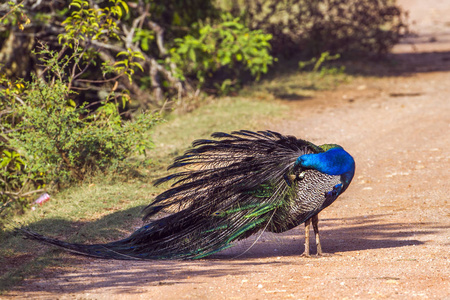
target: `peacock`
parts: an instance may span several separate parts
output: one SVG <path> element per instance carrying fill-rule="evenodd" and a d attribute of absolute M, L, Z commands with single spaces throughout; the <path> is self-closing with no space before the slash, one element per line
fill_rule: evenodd
<path fill-rule="evenodd" d="M 212 138 L 194 141 L 191 148 L 181 156 L 177 157 L 168 169 L 178 169 L 175 173 L 156 180 L 155 185 L 173 181 L 172 187 L 157 196 L 144 210 L 144 220 L 153 219 L 124 239 L 104 244 L 73 244 L 41 235 L 27 228 L 19 229 L 23 235 L 41 242 L 61 247 L 75 253 L 98 258 L 131 260 L 132 259 L 196 259 L 203 258 L 233 246 L 236 242 L 259 232 L 282 233 L 305 222 L 305 245 L 304 256 L 310 256 L 309 234 L 311 222 L 315 233 L 318 256 L 323 254 L 319 237 L 318 222 L 318 213 L 334 202 L 348 187 L 354 175 L 355 169 L 355 159 L 340 146 L 335 144 L 328 144 L 317 146 L 310 142 L 291 136 L 286 136 L 273 131 L 255 131 L 242 130 L 229 133 L 219 132 L 212 134 Z"/>

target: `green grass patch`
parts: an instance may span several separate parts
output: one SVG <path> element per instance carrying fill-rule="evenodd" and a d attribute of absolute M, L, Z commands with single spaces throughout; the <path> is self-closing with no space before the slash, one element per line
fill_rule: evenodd
<path fill-rule="evenodd" d="M 292 70 L 291 66 L 287 66 L 291 71 L 286 71 L 281 68 L 279 72 L 275 72 L 268 77 L 257 84 L 253 84 L 243 89 L 240 94 L 245 97 L 269 101 L 274 100 L 299 101 L 312 98 L 317 91 L 332 90 L 341 84 L 350 81 L 353 77 L 345 72 L 345 68 L 341 66 L 337 67 L 330 66 L 321 68 L 318 72 L 301 72 L 296 69 Z"/>

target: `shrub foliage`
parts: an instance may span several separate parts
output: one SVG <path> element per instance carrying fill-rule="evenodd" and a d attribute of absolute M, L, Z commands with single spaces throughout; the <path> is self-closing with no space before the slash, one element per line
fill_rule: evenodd
<path fill-rule="evenodd" d="M 146 150 L 152 147 L 149 131 L 159 120 L 157 114 L 144 112 L 134 115 L 131 121 L 123 119 L 120 114 L 130 98 L 126 89 L 118 91 L 119 79 L 123 77 L 131 83 L 136 70 L 142 68 L 139 62 L 143 57 L 140 53 L 130 50 L 119 52 L 116 62 L 102 64 L 98 69 L 105 74 L 115 73 L 113 77 L 106 76 L 101 81 L 106 84 L 102 90 L 103 96 L 101 100 L 89 103 L 73 101 L 81 93 L 75 88 L 77 78 L 83 78 L 90 66 L 95 65 L 95 59 L 101 54 L 93 48 L 84 47 L 81 41 L 108 40 L 116 38 L 115 30 L 120 18 L 128 9 L 127 4 L 120 0 L 110 0 L 111 7 L 91 9 L 87 1 L 74 0 L 71 5 L 79 8 L 64 22 L 66 31 L 58 36 L 62 47 L 59 52 L 49 50 L 47 45 L 42 45 L 39 51 L 34 54 L 39 57 L 42 70 L 40 75 L 32 74 L 29 80 L 23 78 L 15 80 L 3 73 L 0 78 L 0 126 L 0 214 L 8 212 L 7 208 L 20 208 L 28 204 L 27 198 L 46 190 L 49 183 L 53 187 L 84 180 L 86 175 L 100 171 L 116 170 L 128 166 L 127 159 L 136 154 L 146 154 Z M 91 86 L 85 88 L 90 91 Z"/>
<path fill-rule="evenodd" d="M 319 55 L 325 51 L 343 56 L 357 54 L 379 55 L 387 52 L 399 38 L 405 26 L 402 20 L 402 14 L 394 0 L 331 0 L 327 1 L 307 0 L 153 0 L 133 1 L 105 0 L 41 1 L 23 0 L 21 5 L 14 1 L 12 6 L 0 3 L 0 59 L 5 61 L 4 73 L 16 78 L 28 78 L 34 72 L 42 74 L 43 69 L 38 63 L 37 57 L 28 55 L 30 50 L 38 48 L 37 39 L 64 56 L 78 46 L 84 49 L 85 63 L 82 67 L 73 62 L 77 67 L 86 68 L 82 76 L 73 76 L 69 88 L 78 90 L 78 96 L 73 99 L 79 103 L 102 100 L 102 91 L 109 79 L 117 77 L 118 90 L 128 90 L 133 100 L 128 106 L 159 107 L 173 100 L 182 101 L 195 95 L 198 87 L 206 87 L 206 91 L 216 92 L 241 80 L 242 76 L 249 73 L 258 78 L 274 60 L 272 56 L 300 54 L 308 58 Z M 139 65 L 122 65 L 126 70 L 114 69 L 109 72 L 100 72 L 98 66 L 124 62 L 124 57 L 118 53 L 128 53 L 129 62 L 139 61 Z M 132 73 L 135 79 L 131 82 L 124 76 Z M 227 10 L 234 17 L 223 20 Z M 68 47 L 69 42 L 75 47 Z"/>
<path fill-rule="evenodd" d="M 224 74 L 228 74 L 228 78 L 224 79 L 219 87 L 219 91 L 225 91 L 236 79 L 240 77 L 242 71 L 247 71 L 258 79 L 261 74 L 268 72 L 268 66 L 273 63 L 273 58 L 269 52 L 271 35 L 263 33 L 261 30 L 250 30 L 240 22 L 239 18 L 234 18 L 228 14 L 222 16 L 222 22 L 212 25 L 207 24 L 201 27 L 196 35 L 187 35 L 182 38 L 174 39 L 175 47 L 171 49 L 171 58 L 177 65 L 180 69 L 180 79 L 185 80 L 187 76 L 195 76 L 200 87 L 209 81 L 213 74 L 219 70 Z"/>
<path fill-rule="evenodd" d="M 261 29 L 265 32 L 271 34 L 273 38 L 271 43 L 274 53 L 287 55 L 300 54 L 304 56 L 317 56 L 326 51 L 343 55 L 378 55 L 387 53 L 391 48 L 398 41 L 406 26 L 400 8 L 396 5 L 395 0 L 331 0 L 327 1 L 307 0 L 288 0 L 284 1 L 270 0 L 235 0 L 234 11 L 240 11 L 246 15 L 248 24 L 252 29 Z"/>

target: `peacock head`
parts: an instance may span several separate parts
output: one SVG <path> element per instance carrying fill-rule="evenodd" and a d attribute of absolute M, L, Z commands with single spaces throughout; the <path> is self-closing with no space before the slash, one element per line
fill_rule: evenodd
<path fill-rule="evenodd" d="M 304 154 L 297 158 L 295 165 L 300 166 L 304 168 L 314 169 L 323 173 L 330 175 L 341 175 L 347 173 L 354 173 L 355 167 L 355 163 L 353 157 L 348 153 L 340 146 L 335 144 L 326 144 L 319 147 L 324 150 L 324 152 L 309 154 Z"/>

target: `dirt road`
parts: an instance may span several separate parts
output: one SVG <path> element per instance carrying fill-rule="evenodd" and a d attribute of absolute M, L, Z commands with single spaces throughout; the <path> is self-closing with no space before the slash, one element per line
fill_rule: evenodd
<path fill-rule="evenodd" d="M 335 203 L 320 214 L 323 248 L 331 256 L 307 258 L 299 257 L 303 250 L 303 228 L 297 228 L 281 235 L 266 234 L 244 255 L 236 257 L 250 246 L 254 240 L 248 240 L 210 259 L 197 261 L 114 262 L 74 257 L 73 267 L 31 280 L 9 293 L 7 297 L 54 299 L 319 299 L 450 299 L 450 56 L 450 1 L 401 0 L 402 5 L 411 10 L 411 19 L 416 21 L 412 28 L 419 34 L 396 47 L 393 56 L 413 73 L 393 77 L 360 79 L 335 91 L 322 93 L 316 99 L 289 103 L 292 115 L 281 123 L 268 125 L 271 129 L 320 143 L 337 142 L 353 154 L 357 163 L 357 171 L 353 182 L 346 193 Z"/>

